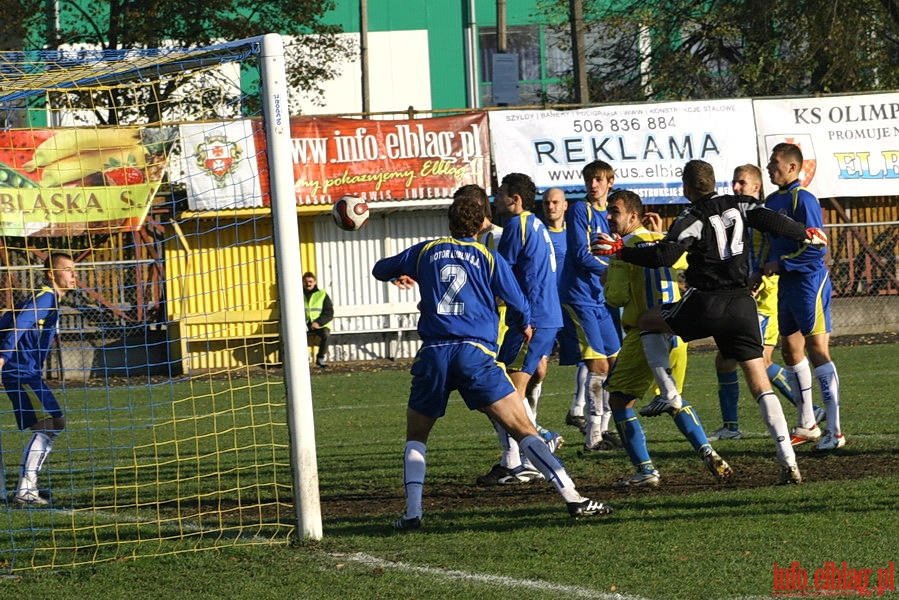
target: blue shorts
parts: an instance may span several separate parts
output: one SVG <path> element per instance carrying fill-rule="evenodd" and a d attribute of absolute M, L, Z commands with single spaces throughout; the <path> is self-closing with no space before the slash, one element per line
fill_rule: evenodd
<path fill-rule="evenodd" d="M 55 418 L 63 417 L 63 413 L 57 400 L 51 390 L 39 375 L 21 378 L 3 375 L 2 380 L 6 392 L 11 401 L 18 427 L 22 430 L 29 428 L 39 421 L 35 407 L 35 401 L 42 407 L 44 412 Z"/>
<path fill-rule="evenodd" d="M 533 375 L 540 363 L 543 357 L 548 357 L 552 352 L 559 330 L 558 328 L 542 328 L 534 330 L 531 340 L 526 343 L 522 332 L 509 330 L 506 334 L 497 356 L 499 361 L 505 364 L 508 369 Z"/>
<path fill-rule="evenodd" d="M 517 391 L 503 366 L 497 362 L 495 353 L 480 342 L 460 341 L 431 342 L 424 344 L 419 350 L 410 370 L 412 378 L 408 407 L 427 417 L 438 418 L 444 416 L 450 393 L 457 390 L 470 410 L 474 410 L 486 407 Z"/>
<path fill-rule="evenodd" d="M 623 327 L 621 322 L 622 308 L 612 306 L 607 304 L 606 306 L 614 325 L 616 334 L 618 338 L 619 348 L 623 345 L 624 334 Z"/>
<path fill-rule="evenodd" d="M 828 271 L 822 269 L 813 273 L 781 273 L 779 280 L 778 303 L 778 322 L 781 336 L 787 336 L 800 331 L 805 336 L 817 335 L 832 332 L 830 304 L 832 293 L 832 286 Z"/>
<path fill-rule="evenodd" d="M 621 343 L 614 321 L 605 305 L 563 304 L 563 328 L 559 336 L 559 365 L 574 365 L 581 361 L 614 357 L 620 351 Z"/>

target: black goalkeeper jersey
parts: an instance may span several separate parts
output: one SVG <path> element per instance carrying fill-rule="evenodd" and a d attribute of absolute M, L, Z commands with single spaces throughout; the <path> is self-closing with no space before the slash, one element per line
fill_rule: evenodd
<path fill-rule="evenodd" d="M 799 240 L 806 239 L 805 226 L 765 208 L 758 199 L 741 195 L 712 195 L 702 198 L 679 215 L 664 238 L 658 244 L 622 249 L 622 259 L 632 263 L 647 267 L 672 265 L 685 250 L 688 264 L 685 274 L 687 285 L 705 291 L 727 291 L 744 292 L 748 291 L 750 240 L 746 229 L 750 227 Z"/>

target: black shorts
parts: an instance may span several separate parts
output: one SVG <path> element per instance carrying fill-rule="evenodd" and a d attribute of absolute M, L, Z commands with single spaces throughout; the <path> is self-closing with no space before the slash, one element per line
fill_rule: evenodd
<path fill-rule="evenodd" d="M 755 301 L 748 292 L 735 294 L 705 292 L 692 288 L 686 292 L 679 302 L 661 305 L 661 315 L 674 332 L 685 341 L 713 337 L 722 355 L 740 362 L 762 357 L 763 349 L 763 340 Z"/>

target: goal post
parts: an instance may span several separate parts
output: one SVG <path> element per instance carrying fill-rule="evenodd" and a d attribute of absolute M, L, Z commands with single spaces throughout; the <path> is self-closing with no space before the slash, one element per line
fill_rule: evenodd
<path fill-rule="evenodd" d="M 4 484 L 1 529 L 10 543 L 0 550 L 0 571 L 49 568 L 250 543 L 286 543 L 293 537 L 321 539 L 322 529 L 310 377 L 307 355 L 299 232 L 293 187 L 287 80 L 281 36 L 273 34 L 201 48 L 164 48 L 105 51 L 84 47 L 49 51 L 0 53 L 0 304 L 3 313 L 32 303 L 49 282 L 41 264 L 53 253 L 68 253 L 76 262 L 77 286 L 58 297 L 58 332 L 42 374 L 68 421 L 37 472 L 36 489 L 49 503 L 25 506 L 15 500 L 28 481 L 19 476 L 33 432 L 19 430 L 12 404 L 0 391 L 0 475 Z M 14 319 L 6 332 L 22 333 L 26 324 Z"/>
<path fill-rule="evenodd" d="M 299 531 L 304 538 L 322 539 L 322 528 L 309 365 L 307 358 L 306 331 L 303 293 L 299 285 L 285 285 L 280 287 L 282 338 L 288 411 L 288 422 L 292 442 L 292 463 L 294 467 L 294 482 L 293 487 L 297 510 Z M 270 181 L 279 280 L 283 282 L 295 281 L 296 266 L 301 264 L 299 237 L 292 165 L 287 83 L 285 73 L 283 45 L 280 35 L 265 35 L 262 44 L 263 74 L 263 109 L 271 122 L 266 132 L 269 161 L 273 167 Z"/>

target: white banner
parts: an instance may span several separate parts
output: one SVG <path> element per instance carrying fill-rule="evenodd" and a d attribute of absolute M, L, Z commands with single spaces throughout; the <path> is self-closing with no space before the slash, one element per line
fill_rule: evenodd
<path fill-rule="evenodd" d="M 755 117 L 758 131 L 758 144 L 762 160 L 767 163 L 772 147 L 781 142 L 795 143 L 801 147 L 805 159 L 801 182 L 819 197 L 860 197 L 886 195 L 895 195 L 899 178 L 899 93 L 851 96 L 758 100 L 754 102 Z"/>
<path fill-rule="evenodd" d="M 629 189 L 640 195 L 647 204 L 682 203 L 681 177 L 683 165 L 691 159 L 705 160 L 714 166 L 720 193 L 729 193 L 733 169 L 744 163 L 757 163 L 756 132 L 753 120 L 752 103 L 749 99 L 724 100 L 609 106 L 567 111 L 490 111 L 489 116 L 491 140 L 497 175 L 500 179 L 507 173 L 518 172 L 530 175 L 540 191 L 555 186 L 572 193 L 585 190 L 580 170 L 595 159 L 605 160 L 616 172 L 615 187 Z"/>
<path fill-rule="evenodd" d="M 185 124 L 180 126 L 183 165 L 187 178 L 188 205 L 190 210 L 214 210 L 259 207 L 263 205 L 256 162 L 256 153 L 251 120 L 240 120 L 231 122 Z"/>

